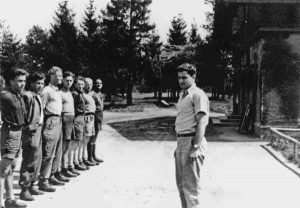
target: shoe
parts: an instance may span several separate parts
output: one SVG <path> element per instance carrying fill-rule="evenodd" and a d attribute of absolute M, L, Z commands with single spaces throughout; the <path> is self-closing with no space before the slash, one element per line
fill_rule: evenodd
<path fill-rule="evenodd" d="M 74 167 L 76 170 L 83 171 L 87 170 L 87 167 L 83 166 L 80 164 L 75 164 Z"/>
<path fill-rule="evenodd" d="M 46 192 L 55 192 L 56 190 L 54 187 L 50 186 L 50 184 L 49 183 L 45 181 L 46 182 L 40 182 L 39 185 L 39 190 Z"/>
<path fill-rule="evenodd" d="M 58 180 L 65 183 L 70 181 L 71 180 L 63 176 L 61 172 L 58 172 L 54 174 L 54 177 Z"/>
<path fill-rule="evenodd" d="M 39 190 L 38 187 L 39 186 L 31 186 L 29 189 L 29 193 L 30 191 L 31 195 L 43 195 L 44 193 L 44 192 Z"/>
<path fill-rule="evenodd" d="M 83 163 L 87 166 L 96 166 L 96 163 L 94 163 L 88 160 L 83 160 Z"/>
<path fill-rule="evenodd" d="M 78 176 L 81 174 L 72 167 L 70 167 L 69 166 L 68 171 Z"/>
<path fill-rule="evenodd" d="M 77 176 L 77 174 L 74 174 L 71 172 L 66 168 L 64 168 L 63 170 L 62 168 L 61 174 L 64 176 L 68 178 L 73 178 Z"/>
<path fill-rule="evenodd" d="M 20 194 L 20 199 L 26 201 L 34 201 L 35 200 L 31 193 L 30 193 L 28 188 L 24 188 L 24 190 L 23 188 Z"/>
<path fill-rule="evenodd" d="M 19 202 L 15 200 L 13 200 L 9 199 L 5 201 L 5 208 L 26 208 L 27 206 L 26 204 Z"/>
<path fill-rule="evenodd" d="M 57 179 L 57 178 L 53 176 L 49 178 L 49 184 L 56 186 L 61 186 L 65 185 L 65 183 Z"/>
<path fill-rule="evenodd" d="M 86 170 L 89 170 L 90 169 L 89 166 L 85 165 L 86 164 L 82 161 L 81 161 L 78 163 L 82 166 L 86 168 Z"/>
<path fill-rule="evenodd" d="M 96 144 L 92 145 L 92 157 L 94 160 L 95 161 L 99 163 L 103 163 L 105 161 L 103 159 L 97 158 L 96 154 L 95 153 L 96 145 L 94 145 Z"/>

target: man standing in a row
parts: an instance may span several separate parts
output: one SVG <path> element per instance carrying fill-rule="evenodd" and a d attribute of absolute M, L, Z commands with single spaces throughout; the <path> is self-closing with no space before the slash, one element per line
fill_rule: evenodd
<path fill-rule="evenodd" d="M 102 81 L 99 77 L 98 79 L 97 77 L 95 85 L 95 90 L 92 95 L 95 101 L 96 106 L 95 117 L 95 135 L 92 137 L 91 138 L 88 144 L 88 148 L 90 148 L 91 154 L 91 158 L 95 161 L 101 163 L 99 162 L 103 162 L 103 160 L 97 157 L 96 154 L 96 142 L 98 135 L 98 134 L 102 129 L 103 114 L 104 106 L 104 97 L 102 93 L 101 92 L 102 87 L 103 87 Z"/>
<path fill-rule="evenodd" d="M 44 88 L 42 92 L 42 100 L 44 107 L 44 123 L 42 135 L 42 142 L 43 156 L 40 174 L 40 179 L 39 186 L 40 190 L 48 192 L 54 192 L 56 189 L 51 186 L 49 182 L 53 185 L 63 185 L 64 183 L 58 180 L 54 174 L 59 169 L 61 158 L 62 152 L 61 129 L 62 98 L 58 87 L 62 82 L 63 77 L 61 68 L 55 66 L 50 69 L 48 73 L 50 77 L 50 81 L 49 85 Z"/>
<path fill-rule="evenodd" d="M 1 155 L 2 159 L 0 163 L 0 206 L 8 208 L 19 208 L 26 207 L 26 205 L 15 200 L 13 189 L 13 173 L 16 166 L 17 160 L 19 155 L 21 151 L 21 145 L 22 129 L 25 125 L 25 121 L 27 112 L 25 106 L 24 100 L 22 95 L 25 87 L 27 73 L 24 69 L 14 68 L 14 69 L 8 70 L 4 76 L 7 86 L 6 90 L 1 93 L 0 100 L 0 107 L 2 115 L 3 123 L 1 131 Z M 5 187 L 6 195 L 6 199 L 5 204 L 3 199 L 4 193 L 4 185 Z"/>
<path fill-rule="evenodd" d="M 39 190 L 36 183 L 38 179 L 42 158 L 42 147 L 41 134 L 43 122 L 43 108 L 41 99 L 40 94 L 44 86 L 45 76 L 40 72 L 35 72 L 29 75 L 28 80 L 30 90 L 24 93 L 24 100 L 27 111 L 26 127 L 23 129 L 22 136 L 22 158 L 23 158 L 21 166 L 19 183 L 22 189 L 20 195 L 20 199 L 27 201 L 33 201 L 34 199 L 32 195 L 40 195 L 44 193 Z"/>

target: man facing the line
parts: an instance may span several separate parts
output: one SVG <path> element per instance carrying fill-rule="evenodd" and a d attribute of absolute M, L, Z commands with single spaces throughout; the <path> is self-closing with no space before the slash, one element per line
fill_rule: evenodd
<path fill-rule="evenodd" d="M 186 63 L 177 67 L 178 71 L 178 81 L 182 90 L 177 105 L 177 115 L 175 124 L 175 128 L 177 135 L 177 147 L 174 156 L 175 156 L 176 172 L 176 181 L 180 196 L 182 208 L 200 208 L 200 175 L 207 147 L 206 146 L 206 140 L 204 136 L 209 117 L 209 101 L 204 91 L 197 87 L 195 83 L 196 73 L 196 67 L 190 64 Z"/>

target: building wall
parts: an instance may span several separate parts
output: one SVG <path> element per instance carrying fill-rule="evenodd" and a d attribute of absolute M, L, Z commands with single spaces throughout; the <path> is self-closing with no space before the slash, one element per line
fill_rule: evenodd
<path fill-rule="evenodd" d="M 300 78 L 300 34 L 294 34 L 287 37 L 279 36 L 281 37 L 270 37 L 264 39 L 260 71 L 262 76 L 262 82 L 261 119 L 261 125 L 291 126 L 297 125 L 297 121 L 300 114 L 300 95 Z"/>

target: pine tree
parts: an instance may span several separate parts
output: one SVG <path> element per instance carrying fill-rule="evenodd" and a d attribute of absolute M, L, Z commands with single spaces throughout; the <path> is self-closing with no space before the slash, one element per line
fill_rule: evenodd
<path fill-rule="evenodd" d="M 105 43 L 105 47 L 107 66 L 114 70 L 117 74 L 121 71 L 122 76 L 125 76 L 126 85 L 127 104 L 132 104 L 132 91 L 134 82 L 138 74 L 139 67 L 141 63 L 141 56 L 143 49 L 143 44 L 150 36 L 150 32 L 154 29 L 155 25 L 149 23 L 149 17 L 150 10 L 148 8 L 152 1 L 150 0 L 125 0 L 121 1 L 117 0 L 111 0 L 110 4 L 107 5 L 106 9 L 102 13 L 102 25 L 104 34 L 103 35 Z"/>
<path fill-rule="evenodd" d="M 32 27 L 29 31 L 28 35 L 26 37 L 26 43 L 24 47 L 25 51 L 28 56 L 27 67 L 31 70 L 46 70 L 51 67 L 51 63 L 49 61 L 49 54 L 50 52 L 48 39 L 49 35 L 47 31 L 42 29 L 41 27 L 36 25 Z"/>
<path fill-rule="evenodd" d="M 81 27 L 82 31 L 80 35 L 81 48 L 84 52 L 82 55 L 82 60 L 84 67 L 88 69 L 90 75 L 95 75 L 99 77 L 100 74 L 98 70 L 101 66 L 100 62 L 102 57 L 100 53 L 101 40 L 100 33 L 100 23 L 95 14 L 96 9 L 94 5 L 94 0 L 90 0 L 85 12 L 85 15 L 81 24 Z"/>
<path fill-rule="evenodd" d="M 189 42 L 193 44 L 200 43 L 201 43 L 201 38 L 199 34 L 198 33 L 198 29 L 196 24 L 192 24 L 191 26 L 191 30 L 189 34 Z"/>
<path fill-rule="evenodd" d="M 58 9 L 55 13 L 54 22 L 51 26 L 50 33 L 49 41 L 51 49 L 51 60 L 52 64 L 61 67 L 65 70 L 69 70 L 78 72 L 78 71 L 82 70 L 80 66 L 79 58 L 80 58 L 79 50 L 78 31 L 75 25 L 74 20 L 75 14 L 68 6 L 68 1 L 64 1 L 58 4 Z"/>
<path fill-rule="evenodd" d="M 169 44 L 174 45 L 185 45 L 187 41 L 186 35 L 186 31 L 185 30 L 187 26 L 185 21 L 182 16 L 182 14 L 178 14 L 180 15 L 173 17 L 172 21 L 171 22 L 171 28 L 169 29 L 168 40 Z"/>
<path fill-rule="evenodd" d="M 22 66 L 23 54 L 24 56 L 23 49 L 23 45 L 21 44 L 21 40 L 17 38 L 17 36 L 13 34 L 10 30 L 8 26 L 6 26 L 4 21 L 0 21 L 0 67 L 1 71 L 9 70 L 11 67 L 16 66 Z"/>

